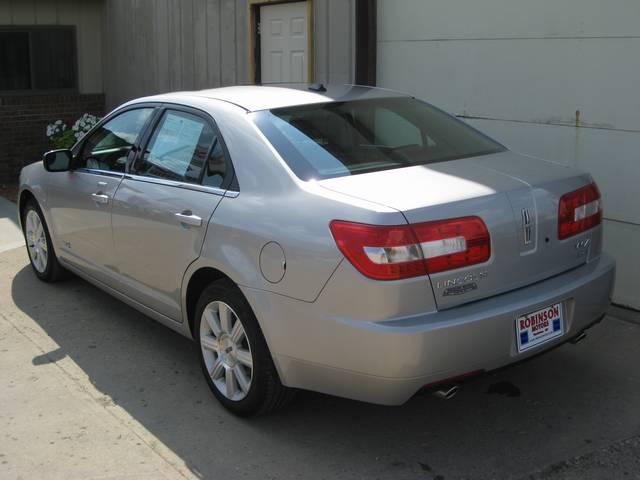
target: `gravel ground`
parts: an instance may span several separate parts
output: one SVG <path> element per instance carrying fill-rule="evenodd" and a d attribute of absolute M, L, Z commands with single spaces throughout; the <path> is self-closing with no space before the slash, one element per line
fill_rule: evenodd
<path fill-rule="evenodd" d="M 640 435 L 597 450 L 590 453 L 548 466 L 537 474 L 531 475 L 525 478 L 531 480 L 558 480 L 625 479 L 633 480 L 640 479 Z"/>

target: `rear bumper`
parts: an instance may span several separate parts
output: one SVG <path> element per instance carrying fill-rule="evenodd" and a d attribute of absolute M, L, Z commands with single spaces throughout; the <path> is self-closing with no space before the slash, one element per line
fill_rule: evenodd
<path fill-rule="evenodd" d="M 614 281 L 615 262 L 604 253 L 600 258 L 578 268 L 536 284 L 487 299 L 447 310 L 375 322 L 356 320 L 327 315 L 322 301 L 307 303 L 262 291 L 243 289 L 257 315 L 270 347 L 282 381 L 286 385 L 374 403 L 393 405 L 402 404 L 426 385 L 477 370 L 493 370 L 538 354 L 573 338 L 604 315 L 609 304 Z M 558 302 L 563 304 L 565 323 L 564 335 L 523 353 L 517 353 L 515 317 Z"/>

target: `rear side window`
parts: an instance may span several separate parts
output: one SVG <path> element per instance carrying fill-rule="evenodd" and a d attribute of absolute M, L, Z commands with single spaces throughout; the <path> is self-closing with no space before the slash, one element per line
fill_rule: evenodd
<path fill-rule="evenodd" d="M 199 183 L 203 169 L 210 170 L 207 160 L 209 151 L 215 138 L 214 131 L 207 121 L 200 117 L 187 112 L 167 110 L 164 115 L 150 140 L 146 150 L 133 169 L 136 174 L 146 176 L 193 183 Z"/>
<path fill-rule="evenodd" d="M 322 179 L 446 161 L 504 151 L 504 147 L 457 119 L 427 104 L 411 98 L 380 98 L 289 107 L 252 113 L 252 117 L 255 123 L 280 154 L 297 176 L 304 180 Z"/>
<path fill-rule="evenodd" d="M 227 164 L 223 148 L 219 138 L 217 136 L 214 140 L 214 145 L 210 155 L 206 163 L 205 170 L 203 174 L 202 184 L 206 186 L 221 188 L 227 174 Z"/>

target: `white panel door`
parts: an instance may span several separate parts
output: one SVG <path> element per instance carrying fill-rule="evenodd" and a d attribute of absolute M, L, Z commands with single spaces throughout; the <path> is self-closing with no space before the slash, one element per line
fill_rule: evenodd
<path fill-rule="evenodd" d="M 308 21 L 307 2 L 294 2 L 281 4 L 262 6 L 260 10 L 261 79 L 262 84 L 271 83 L 290 82 L 303 83 L 308 81 Z"/>

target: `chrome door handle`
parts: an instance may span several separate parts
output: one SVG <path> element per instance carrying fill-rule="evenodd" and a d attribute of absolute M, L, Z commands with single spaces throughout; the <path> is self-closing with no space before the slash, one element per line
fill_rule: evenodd
<path fill-rule="evenodd" d="M 181 213 L 175 213 L 175 215 L 182 224 L 200 227 L 202 224 L 202 218 L 198 216 L 191 214 L 191 212 L 185 212 Z"/>
<path fill-rule="evenodd" d="M 104 194 L 95 193 L 91 194 L 92 198 L 96 203 L 107 204 L 109 203 L 109 196 L 105 194 Z"/>

